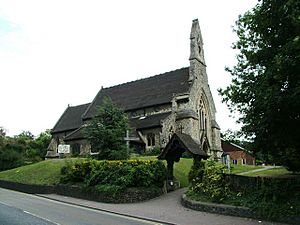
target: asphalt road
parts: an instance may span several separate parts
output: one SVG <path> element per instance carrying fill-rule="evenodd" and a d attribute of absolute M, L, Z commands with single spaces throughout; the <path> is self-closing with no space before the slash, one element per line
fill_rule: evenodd
<path fill-rule="evenodd" d="M 33 195 L 31 195 L 0 188 L 0 225 L 26 225 L 28 224 L 33 225 L 37 224 L 42 225 L 51 225 L 55 224 L 68 225 L 152 225 L 158 225 L 159 223 L 139 219 L 115 214 L 87 208 L 64 203 L 58 202 Z"/>
<path fill-rule="evenodd" d="M 8 206 L 0 203 L 0 224 L 3 225 L 49 225 L 53 225 L 55 224 L 48 221 L 37 217 L 14 207 Z"/>

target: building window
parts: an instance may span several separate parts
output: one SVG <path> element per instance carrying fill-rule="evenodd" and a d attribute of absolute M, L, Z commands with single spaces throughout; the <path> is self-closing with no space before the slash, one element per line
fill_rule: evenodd
<path fill-rule="evenodd" d="M 246 160 L 244 159 L 242 159 L 242 163 L 243 165 L 246 164 Z"/>
<path fill-rule="evenodd" d="M 207 115 L 206 110 L 204 104 L 202 100 L 200 100 L 198 113 L 199 115 L 199 127 L 201 131 L 203 131 L 207 130 Z"/>
<path fill-rule="evenodd" d="M 155 146 L 155 135 L 153 133 L 149 133 L 147 136 L 147 146 Z"/>
<path fill-rule="evenodd" d="M 237 164 L 237 160 L 232 160 L 233 165 L 234 164 Z"/>

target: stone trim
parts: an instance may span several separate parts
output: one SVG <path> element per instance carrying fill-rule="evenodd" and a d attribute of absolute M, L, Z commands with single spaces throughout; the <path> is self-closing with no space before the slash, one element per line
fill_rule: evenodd
<path fill-rule="evenodd" d="M 209 203 L 190 200 L 187 198 L 186 194 L 183 194 L 181 198 L 181 203 L 184 207 L 189 208 L 194 210 L 220 214 L 233 216 L 244 217 L 253 218 L 257 218 L 257 216 L 250 208 L 238 206 L 234 206 L 222 204 Z"/>

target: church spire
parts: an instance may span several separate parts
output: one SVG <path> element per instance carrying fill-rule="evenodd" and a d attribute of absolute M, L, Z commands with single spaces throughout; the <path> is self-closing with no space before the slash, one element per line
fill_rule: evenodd
<path fill-rule="evenodd" d="M 189 59 L 190 61 L 189 82 L 193 82 L 195 78 L 200 77 L 199 68 L 205 67 L 206 65 L 205 64 L 203 48 L 203 42 L 200 28 L 199 24 L 198 19 L 194 19 L 192 25 L 190 37 L 190 55 Z"/>
<path fill-rule="evenodd" d="M 199 24 L 198 19 L 194 19 L 192 25 L 190 37 L 190 57 L 189 59 L 190 61 L 195 59 L 204 65 L 205 65 L 203 50 L 203 41 Z"/>

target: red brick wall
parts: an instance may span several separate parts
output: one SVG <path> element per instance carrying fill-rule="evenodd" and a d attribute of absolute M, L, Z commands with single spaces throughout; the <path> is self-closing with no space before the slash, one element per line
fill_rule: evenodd
<path fill-rule="evenodd" d="M 231 162 L 232 164 L 234 159 L 235 160 L 237 161 L 237 164 L 244 164 L 251 165 L 255 165 L 255 158 L 253 157 L 243 150 L 243 148 L 239 148 L 238 146 L 233 145 L 230 143 L 222 140 L 221 144 L 223 151 L 229 154 L 230 156 Z"/>

